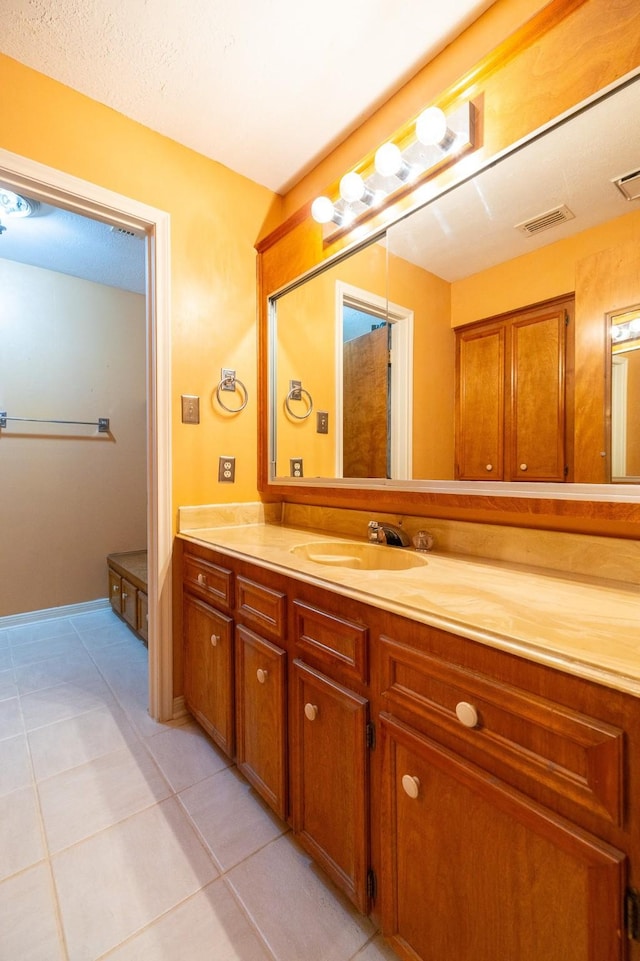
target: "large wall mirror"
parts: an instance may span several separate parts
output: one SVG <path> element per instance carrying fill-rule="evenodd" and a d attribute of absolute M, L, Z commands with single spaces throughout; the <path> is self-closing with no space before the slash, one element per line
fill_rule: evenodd
<path fill-rule="evenodd" d="M 270 300 L 270 475 L 273 482 L 315 479 L 346 484 L 456 482 L 456 329 L 567 295 L 575 301 L 569 347 L 563 355 L 569 468 L 559 496 L 574 480 L 584 484 L 624 483 L 626 497 L 634 493 L 628 485 L 640 483 L 640 397 L 634 360 L 640 352 L 640 172 L 640 99 L 640 78 L 636 77 L 605 93 L 465 181 L 416 210 L 361 247 L 290 285 Z"/>

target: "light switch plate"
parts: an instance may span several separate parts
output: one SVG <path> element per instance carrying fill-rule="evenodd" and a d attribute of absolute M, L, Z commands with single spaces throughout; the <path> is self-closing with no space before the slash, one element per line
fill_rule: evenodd
<path fill-rule="evenodd" d="M 190 424 L 198 424 L 200 420 L 199 413 L 199 396 L 193 395 L 181 395 L 182 409 L 182 422 Z"/>
<path fill-rule="evenodd" d="M 328 412 L 324 411 L 318 411 L 317 414 L 317 428 L 316 426 L 317 433 L 324 434 L 328 434 L 328 430 L 329 416 Z"/>
<path fill-rule="evenodd" d="M 303 458 L 290 458 L 290 477 L 303 477 Z"/>
<path fill-rule="evenodd" d="M 218 481 L 222 483 L 233 483 L 235 480 L 235 456 L 220 456 L 219 461 Z"/>

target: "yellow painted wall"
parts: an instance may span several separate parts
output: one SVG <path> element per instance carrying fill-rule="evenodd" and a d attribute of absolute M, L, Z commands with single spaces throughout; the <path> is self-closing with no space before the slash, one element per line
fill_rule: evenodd
<path fill-rule="evenodd" d="M 255 238 L 280 203 L 270 191 L 34 71 L 0 55 L 1 147 L 171 213 L 171 350 L 173 418 L 173 516 L 180 505 L 256 499 L 256 457 L 257 425 L 256 386 L 256 272 Z M 222 367 L 233 367 L 249 390 L 249 404 L 242 414 L 233 417 L 219 413 L 211 399 Z M 180 417 L 180 393 L 198 394 L 201 398 L 201 425 L 182 425 Z M 217 480 L 217 457 L 222 454 L 236 455 L 236 484 L 220 485 Z"/>
<path fill-rule="evenodd" d="M 134 550 L 146 547 L 146 496 L 145 297 L 50 271 L 0 259 L 2 307 L 0 314 L 0 406 L 9 416 L 64 420 L 110 418 L 111 434 L 100 434 L 94 427 L 10 422 L 0 433 L 0 501 L 2 509 L 2 549 L 0 553 L 0 616 L 94 600 L 107 596 L 106 554 L 116 551 Z"/>

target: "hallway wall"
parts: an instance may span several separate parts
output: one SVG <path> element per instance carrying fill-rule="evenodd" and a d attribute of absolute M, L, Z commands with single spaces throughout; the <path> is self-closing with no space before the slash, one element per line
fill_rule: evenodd
<path fill-rule="evenodd" d="M 0 433 L 0 502 L 3 506 L 2 537 L 3 549 L 0 553 L 0 616 L 92 600 L 107 596 L 106 553 L 146 547 L 146 467 L 145 296 L 0 259 L 0 288 L 3 292 L 3 308 L 0 320 L 0 406 L 9 416 L 94 421 L 103 416 L 110 419 L 111 434 L 100 434 L 95 427 L 10 422 Z"/>

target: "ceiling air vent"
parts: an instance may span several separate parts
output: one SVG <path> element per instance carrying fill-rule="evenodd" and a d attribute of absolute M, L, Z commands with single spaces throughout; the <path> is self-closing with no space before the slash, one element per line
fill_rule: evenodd
<path fill-rule="evenodd" d="M 137 236 L 135 232 L 121 227 L 111 226 L 111 232 L 126 236 L 135 237 Z"/>
<path fill-rule="evenodd" d="M 529 236 L 536 235 L 544 231 L 574 218 L 575 215 L 565 205 L 561 205 L 553 209 L 519 224 L 515 225 L 516 229 Z"/>
<path fill-rule="evenodd" d="M 613 182 L 627 200 L 636 200 L 640 199 L 640 169 L 620 177 L 614 178 Z"/>

